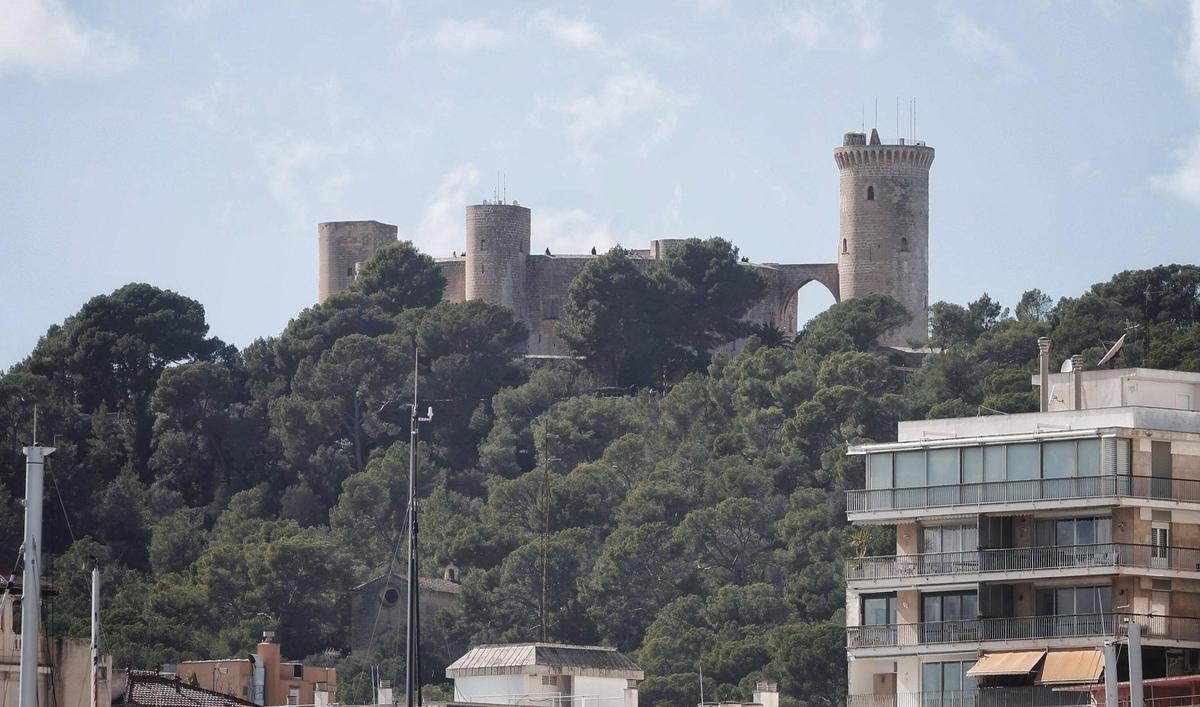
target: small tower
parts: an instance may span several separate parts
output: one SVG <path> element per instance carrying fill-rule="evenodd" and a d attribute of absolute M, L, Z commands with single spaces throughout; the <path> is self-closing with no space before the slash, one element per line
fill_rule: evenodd
<path fill-rule="evenodd" d="M 354 279 L 359 268 L 381 247 L 397 241 L 398 231 L 397 226 L 372 221 L 350 221 L 322 223 L 318 225 L 319 251 L 318 276 L 318 303 L 324 302 L 329 296 L 345 290 Z"/>
<path fill-rule="evenodd" d="M 902 138 L 897 144 L 883 144 L 874 128 L 868 141 L 864 132 L 845 133 L 842 147 L 834 149 L 834 157 L 840 171 L 840 233 L 837 245 L 840 296 L 842 301 L 873 292 L 890 295 L 903 304 L 913 316 L 912 321 L 881 337 L 880 344 L 887 346 L 906 346 L 909 340 L 925 341 L 928 335 L 928 236 L 929 170 L 934 158 L 934 150 L 920 142 L 906 144 Z"/>
<path fill-rule="evenodd" d="M 466 251 L 465 300 L 478 299 L 506 306 L 513 310 L 517 319 L 525 321 L 527 308 L 526 292 L 527 260 L 529 255 L 531 235 L 531 210 L 516 204 L 485 203 L 466 206 Z"/>

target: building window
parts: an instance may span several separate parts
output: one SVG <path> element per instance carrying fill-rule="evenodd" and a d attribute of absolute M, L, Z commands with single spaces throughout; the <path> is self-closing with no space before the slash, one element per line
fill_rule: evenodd
<path fill-rule="evenodd" d="M 485 251 L 487 247 L 487 239 L 480 239 L 479 243 L 479 247 L 480 251 Z"/>
<path fill-rule="evenodd" d="M 842 253 L 847 255 L 848 251 L 848 243 L 847 239 L 843 239 L 842 244 Z"/>
<path fill-rule="evenodd" d="M 878 626 L 896 624 L 896 594 L 883 594 L 881 595 L 864 595 L 862 601 L 862 624 L 866 626 Z"/>
<path fill-rule="evenodd" d="M 482 262 L 480 265 L 480 273 L 484 273 L 485 271 L 485 266 Z"/>
<path fill-rule="evenodd" d="M 902 237 L 900 244 L 900 252 L 909 252 L 909 246 L 908 241 L 906 237 Z"/>
<path fill-rule="evenodd" d="M 959 592 L 942 594 L 927 594 L 922 596 L 922 619 L 924 623 L 923 642 L 952 642 L 977 640 L 978 617 L 977 610 L 977 598 L 975 592 Z"/>
<path fill-rule="evenodd" d="M 922 707 L 957 707 L 961 705 L 975 704 L 975 700 L 968 696 L 973 694 L 977 688 L 977 681 L 967 674 L 976 661 L 950 661 L 948 662 L 929 662 L 922 665 L 921 685 Z"/>
<path fill-rule="evenodd" d="M 1169 525 L 1156 523 L 1152 529 L 1152 549 L 1151 556 L 1153 566 L 1167 566 L 1169 557 L 1170 539 Z"/>
<path fill-rule="evenodd" d="M 868 186 L 867 191 L 867 200 L 872 202 L 875 198 L 875 191 L 873 186 Z"/>
<path fill-rule="evenodd" d="M 1046 636 L 1075 636 L 1097 634 L 1105 631 L 1112 611 L 1112 590 L 1110 585 L 1095 585 L 1097 586 L 1040 588 L 1035 591 L 1035 613 L 1039 616 L 1054 617 L 1039 624 Z"/>
<path fill-rule="evenodd" d="M 294 687 L 289 688 L 287 699 L 287 705 L 300 705 L 299 688 Z"/>
<path fill-rule="evenodd" d="M 346 275 L 349 277 L 353 277 L 355 274 L 355 270 L 354 266 L 348 266 L 347 269 Z"/>
<path fill-rule="evenodd" d="M 400 595 L 399 590 L 395 587 L 390 586 L 383 592 L 382 599 L 383 603 L 387 606 L 393 606 L 398 602 Z"/>
<path fill-rule="evenodd" d="M 299 679 L 303 679 L 303 664 L 293 664 L 293 677 Z"/>

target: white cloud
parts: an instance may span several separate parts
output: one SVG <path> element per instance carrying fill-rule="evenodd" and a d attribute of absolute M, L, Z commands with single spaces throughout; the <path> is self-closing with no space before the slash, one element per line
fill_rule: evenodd
<path fill-rule="evenodd" d="M 977 59 L 993 59 L 1009 65 L 1015 64 L 1016 59 L 1015 54 L 1010 46 L 973 21 L 967 18 L 959 17 L 952 22 L 948 37 L 950 46 L 961 53 Z"/>
<path fill-rule="evenodd" d="M 642 73 L 624 73 L 608 77 L 598 91 L 551 104 L 552 109 L 567 117 L 567 133 L 575 144 L 577 155 L 586 163 L 595 159 L 595 143 L 604 135 L 628 128 L 635 122 L 633 136 L 639 152 L 645 152 L 670 138 L 678 122 L 678 111 L 684 102 L 677 94 L 663 86 L 652 76 Z"/>
<path fill-rule="evenodd" d="M 473 163 L 466 163 L 455 168 L 443 176 L 433 194 L 429 197 L 422 219 L 413 232 L 412 239 L 417 246 L 425 252 L 443 255 L 462 248 L 464 235 L 464 210 L 470 196 L 469 191 L 479 184 L 479 170 Z"/>
<path fill-rule="evenodd" d="M 587 254 L 594 247 L 598 253 L 603 253 L 618 243 L 618 239 L 607 223 L 600 221 L 590 213 L 580 209 L 560 209 L 540 208 L 533 210 L 531 228 L 535 242 L 535 252 L 541 252 L 543 248 L 549 248 L 553 254 Z"/>
<path fill-rule="evenodd" d="M 233 98 L 233 88 L 228 81 L 218 78 L 205 91 L 189 98 L 184 101 L 184 107 L 199 118 L 201 122 L 211 129 L 217 128 L 221 123 Z"/>
<path fill-rule="evenodd" d="M 1176 167 L 1172 172 L 1152 178 L 1152 184 L 1178 197 L 1200 207 L 1200 135 L 1192 140 L 1191 144 L 1175 151 L 1172 155 L 1176 162 Z"/>
<path fill-rule="evenodd" d="M 468 52 L 497 45 L 504 39 L 504 32 L 482 19 L 457 20 L 453 19 L 445 19 L 439 25 L 429 41 L 436 47 L 444 51 Z"/>
<path fill-rule="evenodd" d="M 829 3 L 799 7 L 784 12 L 778 19 L 779 28 L 785 36 L 806 50 L 829 46 L 852 46 L 865 53 L 875 52 L 881 44 L 881 34 L 879 18 L 882 11 L 880 6 L 866 0 L 852 0 L 848 2 Z"/>
<path fill-rule="evenodd" d="M 370 151 L 371 145 L 357 140 L 335 141 L 293 136 L 287 132 L 254 142 L 254 153 L 270 194 L 285 207 L 294 228 L 304 230 L 310 227 L 317 219 L 315 214 L 335 209 L 340 203 L 343 193 L 352 181 L 352 175 L 343 168 L 336 168 L 339 159 L 349 154 Z"/>
<path fill-rule="evenodd" d="M 98 76 L 118 73 L 132 64 L 136 58 L 135 49 L 109 32 L 90 27 L 65 8 L 60 0 L 6 0 L 3 6 L 3 19 L 0 23 L 0 74 L 27 71 L 40 76 L 55 75 Z"/>
<path fill-rule="evenodd" d="M 529 23 L 530 27 L 548 32 L 559 42 L 575 49 L 590 50 L 603 49 L 605 45 L 602 35 L 590 22 L 582 18 L 567 19 L 561 16 L 551 9 L 544 9 L 533 15 Z"/>

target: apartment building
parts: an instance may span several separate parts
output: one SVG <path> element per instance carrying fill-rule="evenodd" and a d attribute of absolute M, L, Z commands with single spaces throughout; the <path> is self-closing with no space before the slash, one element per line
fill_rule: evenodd
<path fill-rule="evenodd" d="M 1042 341 L 1042 373 L 1031 381 L 1041 388 L 1042 412 L 900 422 L 896 442 L 852 447 L 850 454 L 865 456 L 865 488 L 847 491 L 847 517 L 854 524 L 895 526 L 894 555 L 853 559 L 847 566 L 847 647 L 850 706 L 863 707 L 1089 704 L 1087 692 L 1065 692 L 1054 688 L 1098 682 L 1103 671 L 1102 642 L 1122 638 L 1128 621 L 1142 626 L 1143 675 L 1150 680 L 1200 672 L 1200 389 L 1200 374 L 1136 368 L 1082 371 L 1078 359 L 1069 373 L 1048 374 L 1048 341 Z"/>
<path fill-rule="evenodd" d="M 228 695 L 266 707 L 301 706 L 326 707 L 336 699 L 336 668 L 306 665 L 299 661 L 286 661 L 281 658 L 281 645 L 274 640 L 274 632 L 266 630 L 254 653 L 244 658 L 186 661 L 180 663 L 174 668 L 181 679 L 202 689 Z"/>

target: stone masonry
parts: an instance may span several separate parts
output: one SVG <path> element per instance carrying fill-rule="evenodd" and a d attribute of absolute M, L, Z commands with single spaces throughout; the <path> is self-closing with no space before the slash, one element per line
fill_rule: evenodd
<path fill-rule="evenodd" d="M 922 143 L 883 145 L 874 129 L 869 141 L 864 133 L 847 133 L 833 155 L 840 171 L 841 213 L 837 263 L 798 264 L 750 263 L 767 281 L 767 294 L 746 315 L 747 321 L 773 324 L 789 335 L 797 332 L 796 294 L 808 282 L 819 281 L 839 301 L 872 292 L 892 295 L 915 315 L 910 323 L 883 337 L 880 344 L 898 347 L 927 338 L 928 274 L 928 175 L 935 151 Z M 554 331 L 571 281 L 595 255 L 531 253 L 531 210 L 513 203 L 484 203 L 466 206 L 466 245 L 464 254 L 436 259 L 448 283 L 442 299 L 454 302 L 479 299 L 507 306 L 529 328 L 528 356 L 564 356 L 570 353 Z M 321 301 L 348 286 L 358 268 L 379 246 L 396 240 L 397 227 L 373 221 L 320 223 L 320 266 L 318 294 Z M 648 249 L 631 251 L 637 262 L 647 265 L 663 257 L 680 239 L 652 240 Z"/>

